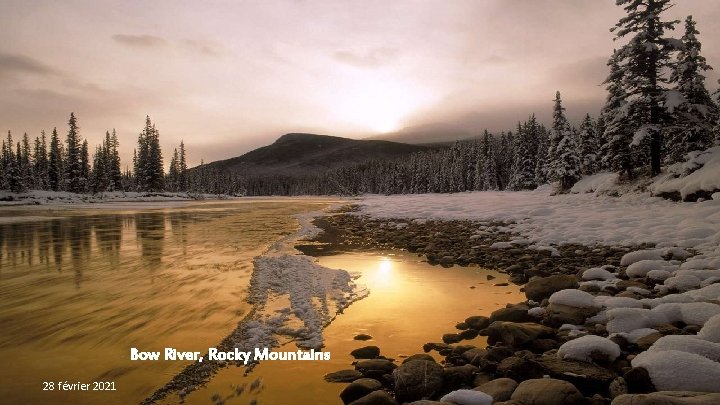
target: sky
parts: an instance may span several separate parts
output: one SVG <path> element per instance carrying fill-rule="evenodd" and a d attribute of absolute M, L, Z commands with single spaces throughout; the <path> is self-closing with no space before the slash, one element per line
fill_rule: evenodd
<path fill-rule="evenodd" d="M 11 130 L 16 138 L 26 131 L 32 138 L 56 126 L 64 137 L 70 111 L 76 114 L 82 135 L 94 147 L 107 130 L 117 129 L 124 165 L 128 163 L 146 115 L 150 116 L 160 133 L 166 163 L 181 140 L 185 141 L 190 165 L 233 157 L 270 143 L 286 132 L 308 132 L 359 138 L 411 128 L 452 128 L 473 133 L 511 129 L 534 111 L 542 121 L 549 122 L 555 91 L 560 90 L 570 118 L 577 121 L 586 113 L 597 114 L 606 94 L 602 83 L 607 73 L 606 60 L 617 44 L 609 30 L 624 13 L 614 0 L 304 0 L 202 1 L 180 0 L 127 1 L 82 0 L 0 0 L 0 130 Z M 682 19 L 690 13 L 696 18 L 705 57 L 720 70 L 720 40 L 720 10 L 717 0 L 678 0 L 666 17 Z M 708 73 L 708 88 L 717 89 L 718 72 Z"/>

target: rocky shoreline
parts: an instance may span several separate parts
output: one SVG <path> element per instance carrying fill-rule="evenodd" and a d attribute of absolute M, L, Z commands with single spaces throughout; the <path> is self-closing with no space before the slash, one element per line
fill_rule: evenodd
<path fill-rule="evenodd" d="M 619 333 L 613 318 L 629 311 L 612 312 L 612 308 L 650 311 L 639 303 L 688 290 L 683 286 L 655 289 L 664 279 L 651 277 L 636 264 L 648 256 L 677 266 L 694 253 L 675 248 L 661 250 L 649 245 L 615 247 L 568 244 L 560 246 L 533 246 L 519 235 L 511 233 L 506 224 L 497 222 L 379 219 L 358 215 L 352 206 L 343 212 L 317 219 L 315 225 L 324 231 L 313 243 L 297 247 L 307 255 L 322 255 L 340 251 L 375 249 L 403 249 L 423 255 L 429 263 L 446 267 L 476 264 L 506 272 L 516 284 L 524 284 L 525 302 L 509 304 L 488 317 L 477 315 L 457 320 L 457 330 L 450 331 L 422 348 L 407 348 L 419 352 L 398 362 L 381 356 L 381 347 L 367 346 L 352 353 L 357 360 L 352 368 L 327 375 L 326 381 L 349 383 L 340 395 L 344 404 L 363 405 L 410 403 L 417 405 L 446 404 L 470 405 L 479 404 L 523 405 L 586 404 L 720 404 L 720 393 L 659 391 L 647 369 L 631 364 L 635 358 L 665 336 L 695 336 L 710 315 L 694 322 L 687 319 L 648 324 L 643 334 Z M 463 340 L 472 339 L 478 335 L 487 337 L 486 348 L 462 344 Z M 445 359 L 438 363 L 426 352 L 437 351 Z"/>

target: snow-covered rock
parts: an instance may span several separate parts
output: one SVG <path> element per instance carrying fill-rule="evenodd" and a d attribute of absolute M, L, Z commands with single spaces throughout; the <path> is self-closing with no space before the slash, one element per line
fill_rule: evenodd
<path fill-rule="evenodd" d="M 459 390 L 453 391 L 443 396 L 440 400 L 442 402 L 448 402 L 460 405 L 493 405 L 493 397 L 483 392 L 465 389 L 461 389 Z"/>
<path fill-rule="evenodd" d="M 594 296 L 586 292 L 574 289 L 566 289 L 554 293 L 550 296 L 549 301 L 552 304 L 563 305 L 578 308 L 586 308 L 595 307 Z"/>
<path fill-rule="evenodd" d="M 614 342 L 608 339 L 599 336 L 591 335 L 586 335 L 564 343 L 558 350 L 557 354 L 560 359 L 572 359 L 587 362 L 591 362 L 599 357 L 607 361 L 612 362 L 620 355 L 621 351 L 619 346 Z"/>

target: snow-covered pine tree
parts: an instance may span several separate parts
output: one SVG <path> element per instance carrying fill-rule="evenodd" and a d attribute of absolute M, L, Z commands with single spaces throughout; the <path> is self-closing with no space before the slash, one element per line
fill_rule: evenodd
<path fill-rule="evenodd" d="M 108 186 L 107 169 L 106 162 L 107 164 L 106 151 L 103 145 L 98 145 L 93 155 L 93 162 L 89 185 L 90 190 L 95 193 L 107 191 Z"/>
<path fill-rule="evenodd" d="M 579 128 L 579 136 L 578 140 L 579 146 L 579 155 L 581 162 L 580 168 L 583 175 L 590 175 L 596 173 L 598 170 L 598 156 L 599 146 L 597 142 L 596 126 L 589 113 L 587 113 Z"/>
<path fill-rule="evenodd" d="M 552 138 L 554 143 L 552 152 L 550 168 L 550 180 L 559 182 L 560 191 L 564 191 L 569 190 L 572 186 L 580 177 L 580 162 L 577 152 L 577 146 L 574 134 L 565 115 L 560 93 L 558 90 L 554 102 L 553 119 Z"/>
<path fill-rule="evenodd" d="M 605 82 L 608 94 L 600 115 L 605 125 L 604 132 L 602 136 L 603 142 L 601 148 L 601 166 L 607 170 L 624 172 L 629 179 L 634 178 L 634 170 L 638 163 L 634 155 L 631 145 L 633 138 L 633 134 L 638 124 L 629 119 L 627 96 L 623 82 L 624 73 L 618 62 L 617 53 L 614 53 L 608 61 L 610 72 Z"/>
<path fill-rule="evenodd" d="M 628 100 L 634 119 L 640 120 L 640 126 L 634 137 L 633 144 L 642 145 L 643 137 L 649 137 L 649 152 L 651 172 L 655 175 L 660 173 L 662 158 L 662 124 L 667 112 L 666 99 L 666 85 L 671 82 L 666 73 L 672 68 L 671 53 L 679 48 L 678 41 L 672 38 L 665 37 L 665 30 L 672 30 L 679 21 L 662 21 L 662 14 L 672 6 L 670 0 L 616 0 L 617 5 L 622 6 L 627 14 L 610 30 L 616 34 L 616 40 L 631 35 L 628 43 L 617 50 L 616 57 L 623 74 L 626 92 L 631 96 Z"/>
<path fill-rule="evenodd" d="M 29 189 L 35 188 L 32 158 L 30 143 L 27 133 L 24 133 L 20 152 L 18 155 L 18 165 L 20 176 L 22 177 L 22 181 L 25 187 Z"/>
<path fill-rule="evenodd" d="M 713 144 L 713 124 L 718 120 L 718 109 L 705 85 L 705 77 L 702 72 L 712 69 L 701 54 L 701 44 L 696 35 L 700 34 L 691 15 L 685 21 L 685 32 L 681 39 L 683 45 L 678 54 L 674 70 L 670 81 L 676 83 L 675 93 L 668 93 L 669 108 L 673 110 L 672 122 L 667 130 L 666 151 L 666 163 L 672 163 L 682 161 L 687 153 L 696 150 L 705 150 Z"/>
<path fill-rule="evenodd" d="M 533 190 L 537 185 L 535 182 L 535 169 L 536 163 L 532 137 L 533 127 L 531 122 L 527 121 L 522 125 L 518 122 L 518 129 L 514 139 L 514 161 L 513 169 L 508 186 L 511 190 Z"/>
<path fill-rule="evenodd" d="M 163 159 L 159 139 L 159 132 L 153 124 L 152 131 L 148 139 L 148 153 L 147 180 L 148 178 L 147 186 L 149 191 L 162 191 L 164 188 L 164 172 Z"/>
<path fill-rule="evenodd" d="M 548 182 L 547 169 L 547 163 L 549 144 L 549 132 L 544 125 L 540 125 L 538 135 L 535 172 L 535 183 L 539 185 L 544 184 Z"/>
<path fill-rule="evenodd" d="M 83 176 L 84 169 L 83 164 L 82 144 L 80 139 L 76 118 L 72 112 L 68 121 L 69 129 L 66 141 L 67 147 L 65 157 L 65 176 L 66 190 L 71 192 L 80 193 L 84 191 L 85 183 L 85 179 Z"/>
<path fill-rule="evenodd" d="M 178 191 L 188 191 L 187 169 L 186 154 L 186 150 L 182 139 L 179 148 L 178 174 Z"/>
<path fill-rule="evenodd" d="M 166 180 L 166 185 L 170 191 L 178 191 L 179 165 L 179 156 L 177 148 L 175 148 L 170 162 L 169 171 Z"/>
<path fill-rule="evenodd" d="M 497 167 L 497 160 L 495 143 L 495 139 L 491 136 L 487 130 L 484 131 L 482 142 L 483 159 L 482 178 L 483 190 L 495 191 L 500 189 L 499 185 Z"/>
<path fill-rule="evenodd" d="M 64 168 L 62 144 L 61 143 L 56 128 L 54 128 L 52 132 L 50 146 L 48 161 L 48 176 L 49 186 L 51 190 L 56 191 L 62 190 L 64 187 Z"/>

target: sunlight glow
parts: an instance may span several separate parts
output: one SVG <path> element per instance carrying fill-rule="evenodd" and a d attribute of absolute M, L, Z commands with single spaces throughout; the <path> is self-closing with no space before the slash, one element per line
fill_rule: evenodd
<path fill-rule="evenodd" d="M 392 285 L 393 275 L 393 263 L 390 258 L 386 257 L 381 257 L 374 275 L 374 283 L 380 286 L 386 287 Z"/>
<path fill-rule="evenodd" d="M 417 87 L 395 81 L 370 77 L 366 77 L 359 80 L 349 80 L 346 86 L 339 88 L 336 100 L 331 108 L 336 118 L 346 123 L 379 133 L 386 133 L 396 131 L 402 128 L 403 122 L 423 104 L 423 96 L 417 91 Z"/>

